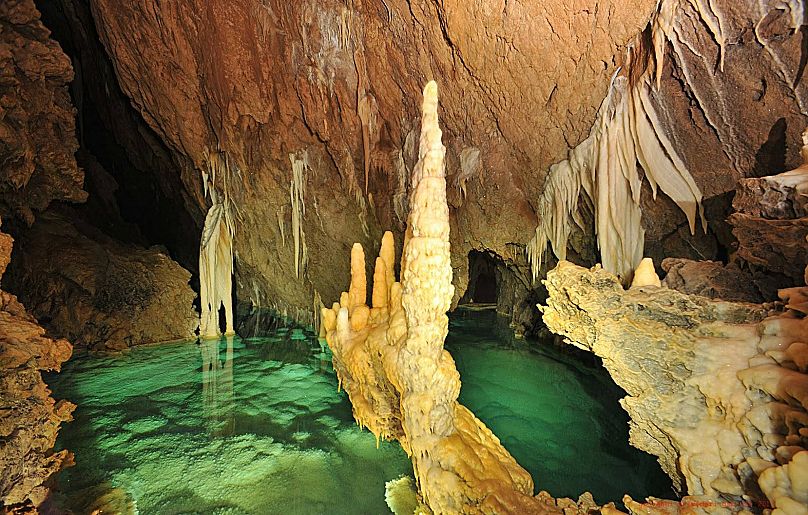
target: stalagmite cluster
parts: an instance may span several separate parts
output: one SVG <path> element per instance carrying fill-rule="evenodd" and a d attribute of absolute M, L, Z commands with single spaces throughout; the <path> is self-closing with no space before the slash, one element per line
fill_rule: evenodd
<path fill-rule="evenodd" d="M 356 243 L 351 251 L 351 286 L 331 308 L 322 310 L 322 330 L 333 353 L 333 361 L 341 384 L 351 399 L 356 420 L 380 438 L 398 440 L 411 457 L 422 502 L 436 513 L 526 513 L 561 512 L 555 500 L 545 494 L 533 498 L 533 483 L 529 474 L 517 464 L 492 432 L 458 401 L 460 381 L 452 356 L 442 347 L 449 327 L 446 313 L 450 306 L 453 293 L 449 243 L 449 219 L 443 158 L 445 153 L 437 117 L 437 85 L 431 81 L 424 91 L 419 161 L 413 172 L 409 215 L 401 264 L 401 283 L 395 280 L 393 235 L 385 232 L 375 267 L 371 305 L 367 305 L 367 284 L 364 249 Z"/>
<path fill-rule="evenodd" d="M 199 266 L 201 307 L 200 336 L 204 338 L 216 337 L 220 334 L 219 319 L 219 308 L 224 307 L 226 325 L 225 334 L 234 334 L 234 316 L 232 298 L 233 254 L 233 243 L 235 232 L 234 210 L 229 188 L 233 172 L 229 161 L 226 155 L 212 154 L 209 160 L 209 171 L 203 174 L 203 181 L 206 195 L 210 195 L 211 205 L 207 213 L 200 244 Z M 221 191 L 217 190 L 217 177 L 221 182 Z"/>

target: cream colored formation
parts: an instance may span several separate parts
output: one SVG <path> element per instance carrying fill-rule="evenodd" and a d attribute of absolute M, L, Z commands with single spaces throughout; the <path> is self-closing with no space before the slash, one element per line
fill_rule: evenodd
<path fill-rule="evenodd" d="M 212 153 L 208 160 L 209 172 L 203 172 L 203 183 L 206 195 L 210 196 L 212 204 L 207 213 L 200 244 L 199 266 L 201 311 L 200 326 L 200 336 L 204 338 L 215 338 L 220 334 L 219 319 L 219 308 L 224 307 L 226 327 L 225 334 L 235 334 L 233 322 L 234 318 L 232 299 L 233 243 L 235 232 L 233 205 L 229 193 L 231 169 L 226 155 L 216 153 Z M 217 190 L 217 177 L 221 182 L 221 192 Z"/>
<path fill-rule="evenodd" d="M 681 158 L 677 154 L 656 113 L 651 97 L 654 69 L 650 66 L 643 70 L 634 70 L 646 62 L 638 56 L 653 51 L 656 56 L 657 81 L 661 70 L 667 34 L 665 30 L 671 23 L 680 0 L 665 0 L 651 22 L 654 49 L 643 49 L 638 39 L 628 53 L 626 66 L 616 74 L 588 138 L 570 151 L 568 159 L 551 166 L 538 208 L 539 223 L 527 249 L 534 280 L 538 279 L 548 243 L 559 260 L 565 260 L 568 240 L 574 225 L 586 230 L 586 223 L 577 206 L 583 193 L 594 205 L 595 232 L 604 268 L 616 274 L 627 284 L 642 258 L 644 246 L 644 230 L 641 225 L 640 197 L 642 184 L 637 165 L 641 166 L 655 198 L 659 189 L 674 201 L 687 216 L 691 232 L 695 232 L 697 217 L 706 231 L 706 225 L 701 204 L 702 194 Z M 692 0 L 710 28 L 719 26 L 711 11 L 704 10 L 700 0 Z M 631 76 L 636 73 L 640 77 L 632 81 Z"/>
<path fill-rule="evenodd" d="M 566 337 L 566 342 L 598 354 L 615 381 L 629 394 L 620 402 L 631 417 L 630 443 L 655 455 L 678 489 L 690 494 L 681 503 L 652 499 L 642 505 L 626 498 L 626 506 L 635 513 L 673 513 L 697 507 L 708 512 L 774 509 L 777 514 L 803 514 L 808 512 L 808 316 L 808 267 L 804 277 L 806 285 L 779 290 L 780 303 L 760 304 L 722 301 L 670 289 L 657 278 L 652 263 L 646 258 L 638 268 L 631 288 L 625 292 L 616 276 L 598 266 L 590 270 L 563 261 L 547 276 L 548 305 L 542 308 L 548 329 Z M 793 171 L 755 180 L 760 209 L 803 216 L 808 179 L 805 165 Z M 808 161 L 808 140 L 802 156 Z"/>
<path fill-rule="evenodd" d="M 356 420 L 379 438 L 397 440 L 411 457 L 422 503 L 421 510 L 437 513 L 559 513 L 562 506 L 578 509 L 576 503 L 569 500 L 557 501 L 545 494 L 534 497 L 532 478 L 514 460 L 491 431 L 457 400 L 460 389 L 459 376 L 451 356 L 443 347 L 448 328 L 447 311 L 450 307 L 453 292 L 449 242 L 449 219 L 443 158 L 445 153 L 437 117 L 437 85 L 431 81 L 424 91 L 419 161 L 413 172 L 409 214 L 401 264 L 401 282 L 395 278 L 395 248 L 392 233 L 385 233 L 375 263 L 371 306 L 367 305 L 367 284 L 364 249 L 356 243 L 351 252 L 351 280 L 349 289 L 331 309 L 322 309 L 322 330 L 333 353 L 334 365 L 341 385 L 349 395 Z"/>
<path fill-rule="evenodd" d="M 306 151 L 302 151 L 300 157 L 293 154 L 289 154 L 292 170 L 292 177 L 290 183 L 290 197 L 292 216 L 291 221 L 292 235 L 294 247 L 294 257 L 295 273 L 297 278 L 301 278 L 305 271 L 308 261 L 308 251 L 305 239 L 305 234 L 303 228 L 303 219 L 305 215 L 305 204 L 304 200 L 305 192 L 305 180 L 304 175 L 305 171 L 309 169 L 308 154 Z M 283 225 L 279 223 L 283 236 Z"/>

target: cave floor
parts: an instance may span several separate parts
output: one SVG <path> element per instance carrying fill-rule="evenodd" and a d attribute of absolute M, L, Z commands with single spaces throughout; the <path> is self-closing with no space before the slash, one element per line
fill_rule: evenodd
<path fill-rule="evenodd" d="M 56 447 L 74 450 L 77 464 L 60 475 L 56 503 L 79 514 L 99 508 L 122 513 L 376 514 L 389 512 L 384 500 L 384 482 L 412 473 L 410 462 L 397 444 L 382 442 L 377 451 L 375 437 L 354 424 L 348 399 L 338 388 L 329 356 L 315 339 L 298 329 L 280 329 L 270 337 L 172 343 L 136 348 L 120 356 L 78 357 L 65 364 L 62 373 L 46 377 L 56 396 L 76 402 L 75 421 L 64 426 Z M 637 497 L 670 494 L 670 482 L 651 457 L 627 445 L 627 417 L 618 406 L 619 391 L 602 368 L 585 366 L 551 348 L 539 351 L 514 337 L 492 311 L 459 310 L 452 318 L 447 347 L 455 357 L 463 382 L 461 398 L 500 438 L 507 449 L 533 474 L 538 486 L 556 496 L 574 496 L 589 489 L 598 502 L 618 501 L 625 492 Z"/>

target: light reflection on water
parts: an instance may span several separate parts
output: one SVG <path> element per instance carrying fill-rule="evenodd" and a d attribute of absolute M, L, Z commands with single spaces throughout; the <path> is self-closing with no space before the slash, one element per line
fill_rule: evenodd
<path fill-rule="evenodd" d="M 408 459 L 396 443 L 383 443 L 378 451 L 373 435 L 356 427 L 346 395 L 339 393 L 329 356 L 317 340 L 297 329 L 279 329 L 268 337 L 244 339 L 234 337 L 198 342 L 170 343 L 133 349 L 124 355 L 73 359 L 61 374 L 48 377 L 56 398 L 67 398 L 78 404 L 75 421 L 64 426 L 58 444 L 75 452 L 77 465 L 61 475 L 62 504 L 84 514 L 103 504 L 112 511 L 149 513 L 360 514 L 389 513 L 384 500 L 384 482 L 412 472 Z M 463 383 L 460 399 L 498 435 L 506 447 L 537 479 L 537 486 L 557 496 L 574 496 L 589 488 L 598 502 L 617 501 L 625 491 L 640 499 L 646 495 L 669 495 L 670 483 L 651 457 L 627 446 L 627 419 L 617 403 L 619 391 L 602 368 L 584 366 L 552 350 L 536 352 L 536 343 L 517 342 L 492 312 L 461 311 L 453 316 L 447 346 L 457 362 Z"/>

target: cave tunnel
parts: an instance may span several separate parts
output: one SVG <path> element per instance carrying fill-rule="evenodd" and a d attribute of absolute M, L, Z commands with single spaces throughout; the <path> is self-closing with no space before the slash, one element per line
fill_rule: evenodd
<path fill-rule="evenodd" d="M 469 283 L 467 291 L 461 303 L 496 304 L 498 295 L 497 270 L 497 263 L 502 261 L 496 258 L 489 253 L 472 250 L 468 254 L 469 270 Z"/>

